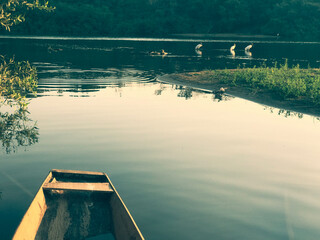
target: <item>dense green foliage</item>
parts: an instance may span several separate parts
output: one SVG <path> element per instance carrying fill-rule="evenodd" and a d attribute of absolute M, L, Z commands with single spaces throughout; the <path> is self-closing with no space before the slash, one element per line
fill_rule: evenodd
<path fill-rule="evenodd" d="M 35 68 L 30 65 L 29 62 L 16 62 L 13 58 L 6 60 L 3 56 L 0 66 L 0 139 L 3 149 L 8 153 L 15 152 L 17 148 L 22 146 L 25 147 L 38 142 L 39 131 L 36 125 L 36 123 L 29 118 L 29 113 L 27 109 L 28 102 L 25 97 L 29 94 L 35 94 L 37 86 L 37 76 Z"/>
<path fill-rule="evenodd" d="M 300 69 L 298 65 L 289 69 L 286 62 L 284 65 L 271 67 L 264 66 L 252 68 L 240 68 L 236 70 L 214 70 L 203 73 L 201 78 L 205 79 L 206 83 L 210 83 L 210 81 L 218 81 L 235 86 L 240 86 L 252 89 L 255 91 L 263 90 L 264 92 L 267 91 L 276 96 L 283 99 L 288 99 L 299 100 L 317 105 L 320 105 L 320 70 L 316 69 Z"/>
<path fill-rule="evenodd" d="M 54 8 L 48 6 L 48 2 L 46 2 L 40 3 L 39 0 L 28 1 L 26 0 L 2 0 L 0 3 L 0 23 L 5 29 L 10 31 L 10 27 L 14 25 L 16 25 L 24 21 L 25 21 L 25 14 L 28 10 L 32 10 L 36 9 L 42 11 L 42 10 L 49 11 L 53 10 Z"/>
<path fill-rule="evenodd" d="M 39 130 L 34 122 L 28 117 L 29 113 L 27 110 L 28 101 L 26 100 L 26 96 L 31 93 L 35 95 L 37 86 L 37 73 L 35 67 L 32 67 L 28 61 L 16 62 L 13 58 L 7 59 L 3 56 L 0 56 L 0 132 L 0 139 L 3 149 L 8 153 L 15 152 L 17 148 L 23 146 L 25 147 L 38 142 L 39 134 Z M 12 26 L 22 22 L 25 20 L 25 13 L 29 10 L 50 11 L 54 9 L 48 6 L 48 2 L 41 3 L 37 0 L 28 1 L 24 0 L 2 0 L 0 3 L 0 23 L 5 30 L 9 31 Z"/>
<path fill-rule="evenodd" d="M 310 39 L 320 39 L 320 2 L 316 0 L 107 0 L 53 0 L 49 2 L 57 8 L 50 14 L 35 10 L 27 13 L 28 21 L 20 25 L 14 30 L 14 34 L 57 35 L 104 36 L 166 36 L 170 34 L 195 33 L 203 34 L 230 33 L 262 34 L 275 36 L 278 32 L 283 38 Z"/>
<path fill-rule="evenodd" d="M 17 62 L 12 58 L 7 60 L 2 56 L 2 62 L 0 65 L 0 104 L 4 102 L 16 104 L 23 108 L 26 106 L 25 97 L 27 94 L 31 93 L 35 94 L 37 86 L 37 76 L 36 69 L 30 65 L 30 63 L 25 61 L 21 62 Z"/>

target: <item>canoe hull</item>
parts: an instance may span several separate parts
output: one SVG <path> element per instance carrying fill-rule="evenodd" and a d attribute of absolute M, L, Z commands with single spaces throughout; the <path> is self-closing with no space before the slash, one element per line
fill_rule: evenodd
<path fill-rule="evenodd" d="M 108 177 L 105 173 L 63 170 L 52 170 L 42 185 L 17 229 L 13 238 L 14 240 L 31 239 L 88 239 L 100 236 L 110 236 L 103 239 L 124 240 L 137 240 L 144 239 L 128 210 Z"/>

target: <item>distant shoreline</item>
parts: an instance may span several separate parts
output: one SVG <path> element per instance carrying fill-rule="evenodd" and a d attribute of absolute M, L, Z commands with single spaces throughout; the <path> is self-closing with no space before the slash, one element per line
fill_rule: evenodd
<path fill-rule="evenodd" d="M 247 34 L 240 34 L 228 33 L 210 34 L 195 34 L 189 33 L 191 34 L 172 34 L 171 36 L 177 37 L 188 38 L 212 38 L 227 39 L 231 38 L 234 39 L 244 38 L 253 39 L 276 39 L 280 38 L 275 35 L 265 35 Z"/>
<path fill-rule="evenodd" d="M 201 34 L 196 34 L 193 38 L 174 35 L 167 36 L 162 38 L 158 37 L 143 37 L 105 36 L 71 36 L 67 36 L 56 35 L 58 36 L 50 35 L 16 35 L 0 34 L 0 39 L 20 39 L 43 40 L 80 40 L 91 41 L 89 40 L 98 41 L 134 41 L 157 42 L 218 42 L 258 42 L 262 43 L 264 42 L 268 43 L 287 44 L 320 44 L 320 41 L 304 41 L 284 39 L 280 37 L 279 39 L 271 36 L 263 37 L 268 35 L 253 35 L 247 38 L 245 37 L 250 35 L 243 35 L 243 37 L 228 38 L 223 36 L 214 38 L 212 37 L 205 37 Z M 258 36 L 255 38 L 252 36 Z"/>
<path fill-rule="evenodd" d="M 226 89 L 225 94 L 232 96 L 237 97 L 271 107 L 307 114 L 317 117 L 320 117 L 320 105 L 316 105 L 305 102 L 300 100 L 290 99 L 281 99 L 275 96 L 271 91 L 259 89 L 258 91 L 254 89 L 247 86 L 235 86 L 230 83 L 219 81 L 213 81 L 209 83 L 202 83 L 198 80 L 202 74 L 205 75 L 207 71 L 203 71 L 201 72 L 183 73 L 162 75 L 157 78 L 158 81 L 169 84 L 180 85 L 191 88 L 204 91 L 208 91 L 214 93 L 218 91 L 222 87 Z M 193 79 L 197 75 L 197 80 Z"/>

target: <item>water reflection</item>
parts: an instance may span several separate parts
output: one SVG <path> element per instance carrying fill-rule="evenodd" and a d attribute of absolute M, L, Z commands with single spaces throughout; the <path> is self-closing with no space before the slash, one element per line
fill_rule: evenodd
<path fill-rule="evenodd" d="M 159 89 L 156 89 L 155 91 L 155 95 L 161 95 L 162 93 L 165 89 L 165 88 L 164 84 L 160 83 L 159 85 Z"/>
<path fill-rule="evenodd" d="M 234 50 L 230 50 L 231 56 L 233 58 L 235 58 L 235 54 L 236 55 Z"/>
<path fill-rule="evenodd" d="M 252 53 L 251 52 L 247 50 L 248 51 L 245 51 L 246 56 L 249 56 L 247 57 L 252 58 Z"/>
<path fill-rule="evenodd" d="M 230 59 L 229 47 L 232 43 L 221 43 L 210 46 L 226 50 L 217 53 L 228 57 L 218 58 L 208 44 L 204 50 L 204 57 L 200 58 L 195 55 L 193 44 L 171 43 L 161 46 L 173 55 L 164 58 L 147 56 L 144 51 L 156 49 L 155 44 L 135 43 L 131 49 L 119 48 L 126 43 L 97 42 L 91 43 L 71 42 L 60 46 L 75 46 L 58 52 L 48 53 L 47 46 L 40 50 L 28 48 L 17 46 L 36 62 L 39 70 L 39 97 L 33 100 L 29 108 L 41 125 L 41 142 L 29 150 L 27 154 L 10 154 L 5 157 L 11 161 L 3 161 L 2 170 L 15 176 L 17 182 L 27 182 L 25 192 L 19 184 L 11 184 L 8 177 L 0 188 L 5 193 L 1 202 L 1 225 L 7 230 L 2 232 L 4 239 L 9 239 L 27 207 L 24 197 L 26 190 L 34 193 L 47 170 L 56 167 L 69 169 L 98 170 L 110 172 L 135 219 L 149 239 L 287 239 L 287 225 L 298 239 L 319 239 L 319 219 L 318 186 L 319 178 L 318 149 L 319 123 L 316 127 L 307 115 L 303 120 L 289 119 L 303 117 L 274 108 L 270 108 L 274 114 L 270 114 L 260 105 L 224 94 L 211 91 L 202 91 L 177 85 L 154 82 L 155 75 L 176 71 L 233 67 L 243 63 L 244 58 L 250 64 L 242 50 L 235 59 Z M 252 64 L 257 64 L 257 57 L 264 58 L 274 57 L 277 51 L 262 51 L 260 45 L 255 48 Z M 31 130 L 35 123 L 30 119 L 29 123 L 22 123 L 21 116 L 17 125 L 29 125 Z M 163 171 L 169 177 L 163 178 Z M 159 219 L 155 224 L 154 215 Z M 14 115 L 14 110 L 6 111 Z M 12 210 L 12 200 L 16 203 Z M 279 117 L 278 112 L 287 118 Z M 91 97 L 86 100 L 79 97 Z"/>
<path fill-rule="evenodd" d="M 39 138 L 39 130 L 35 123 L 29 116 L 30 113 L 24 108 L 20 108 L 13 110 L 14 107 L 9 107 L 8 111 L 0 112 L 0 140 L 2 144 L 2 148 L 4 149 L 7 154 L 16 152 L 19 147 L 23 147 L 25 148 L 38 142 Z M 7 107 L 2 105 L 0 108 L 1 110 Z"/>
<path fill-rule="evenodd" d="M 190 99 L 195 95 L 212 95 L 213 102 L 228 101 L 235 98 L 235 97 L 225 94 L 221 89 L 216 91 L 208 91 L 200 90 L 189 87 L 185 87 L 181 85 L 174 85 L 173 89 L 174 88 L 176 90 L 180 90 L 177 95 L 179 97 L 185 98 L 186 100 Z M 164 86 L 160 85 L 160 89 L 158 89 L 155 91 L 155 95 L 161 95 L 163 91 L 165 88 Z"/>
<path fill-rule="evenodd" d="M 213 94 L 213 101 L 217 102 L 224 101 L 228 101 L 233 99 L 236 98 L 230 95 L 228 95 L 218 92 L 214 93 Z"/>
<path fill-rule="evenodd" d="M 198 57 L 202 57 L 202 51 L 200 50 L 195 49 L 195 51 L 198 56 Z"/>
<path fill-rule="evenodd" d="M 26 61 L 15 61 L 14 57 L 7 59 L 1 55 L 0 73 L 1 74 L 0 87 L 0 139 L 2 147 L 7 154 L 14 152 L 21 146 L 25 147 L 38 142 L 38 138 L 39 132 L 35 122 L 29 118 L 29 113 L 27 107 L 29 103 L 25 98 L 30 95 L 34 97 L 37 89 L 37 74 L 35 68 Z"/>
<path fill-rule="evenodd" d="M 177 96 L 180 97 L 187 99 L 185 100 L 192 98 L 193 94 L 192 96 L 192 90 L 193 92 L 192 88 L 186 87 L 187 88 L 182 88 L 180 91 Z"/>
<path fill-rule="evenodd" d="M 264 106 L 264 109 L 270 111 L 270 113 L 275 113 L 280 116 L 284 116 L 285 118 L 292 117 L 296 117 L 300 119 L 301 119 L 305 116 L 303 115 L 305 114 L 289 110 L 284 109 L 280 109 L 268 106 Z M 315 119 L 319 120 L 318 116 L 317 118 L 316 116 Z"/>

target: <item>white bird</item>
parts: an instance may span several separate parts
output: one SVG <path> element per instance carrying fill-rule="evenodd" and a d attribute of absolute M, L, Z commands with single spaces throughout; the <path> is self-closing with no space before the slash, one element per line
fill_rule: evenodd
<path fill-rule="evenodd" d="M 253 43 L 249 45 L 245 48 L 245 51 L 250 51 L 251 47 L 252 49 Z"/>
<path fill-rule="evenodd" d="M 169 53 L 165 52 L 162 48 L 161 53 L 161 55 L 167 55 Z"/>
<path fill-rule="evenodd" d="M 152 55 L 162 55 L 163 56 L 169 54 L 162 49 L 161 52 L 155 51 L 150 52 L 149 54 Z"/>
<path fill-rule="evenodd" d="M 203 46 L 201 42 L 200 44 L 198 44 L 195 48 L 195 50 L 198 50 Z"/>
<path fill-rule="evenodd" d="M 236 44 L 234 44 L 234 45 L 230 47 L 230 52 L 233 57 L 235 57 L 235 51 L 234 50 L 236 46 Z"/>

